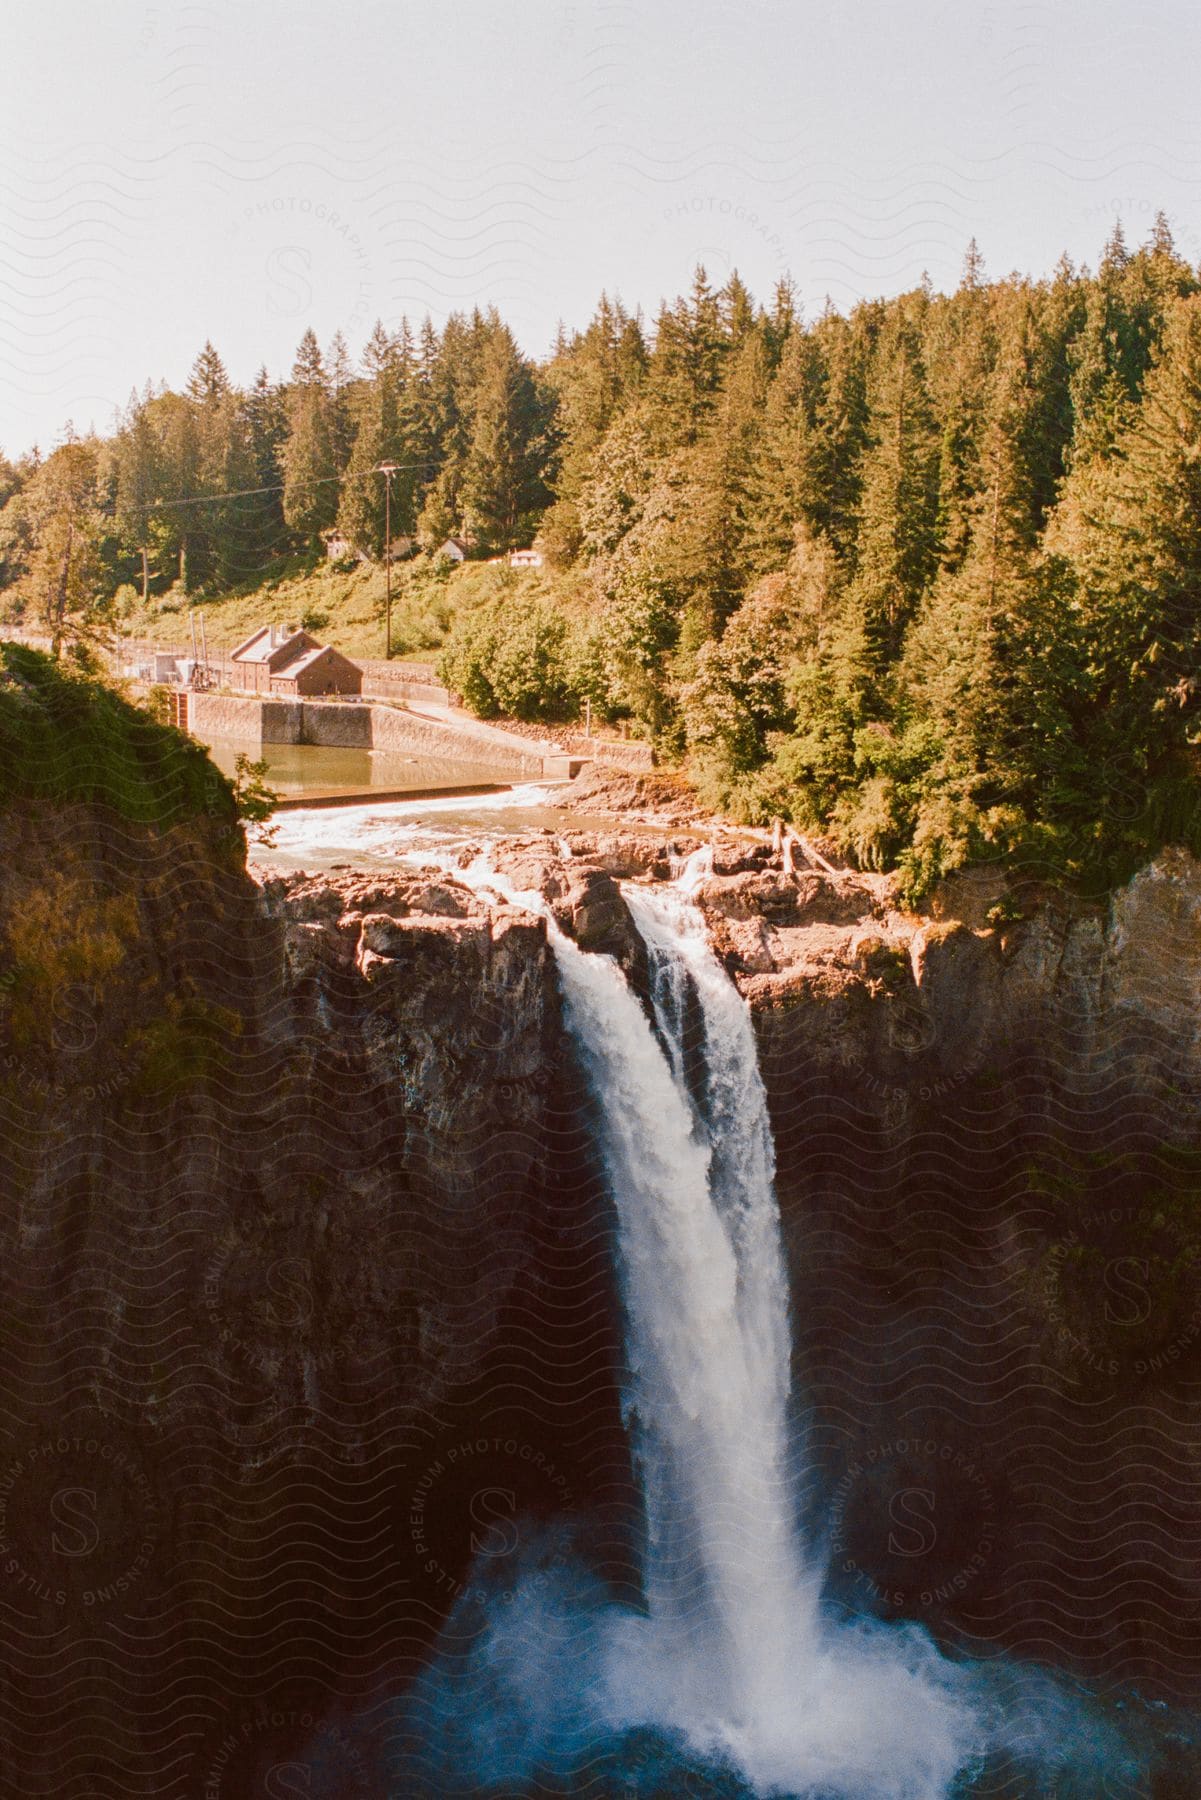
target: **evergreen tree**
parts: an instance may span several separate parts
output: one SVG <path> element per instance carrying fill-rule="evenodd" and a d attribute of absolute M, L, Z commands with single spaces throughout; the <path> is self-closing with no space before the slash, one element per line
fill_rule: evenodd
<path fill-rule="evenodd" d="M 1081 608 L 1093 635 L 1098 663 L 1105 671 L 1104 697 L 1110 706 L 1153 711 L 1166 729 L 1167 741 L 1182 746 L 1185 727 L 1198 711 L 1197 663 L 1201 640 L 1201 361 L 1201 295 L 1176 302 L 1140 408 L 1107 464 L 1078 472 L 1067 495 L 1050 545 L 1069 556 L 1081 580 Z"/>
<path fill-rule="evenodd" d="M 200 406 L 212 406 L 229 396 L 231 389 L 227 373 L 221 358 L 210 341 L 206 340 L 193 365 L 187 385 L 187 396 Z"/>
<path fill-rule="evenodd" d="M 690 295 L 662 308 L 657 322 L 654 348 L 648 363 L 648 383 L 663 418 L 665 434 L 674 442 L 691 442 L 715 402 L 730 341 L 722 326 L 721 300 L 710 287 L 705 269 L 697 265 Z"/>
<path fill-rule="evenodd" d="M 621 304 L 602 294 L 598 309 L 584 334 L 561 339 L 547 371 L 547 384 L 554 403 L 557 459 L 552 483 L 556 500 L 541 524 L 538 538 L 553 560 L 563 565 L 579 555 L 583 541 L 577 501 L 592 473 L 597 452 L 614 417 L 640 385 L 646 364 L 646 352 L 637 323 L 629 318 Z"/>
<path fill-rule="evenodd" d="M 202 450 L 197 407 L 190 399 L 165 391 L 148 403 L 146 409 L 158 441 L 157 455 L 158 493 L 151 517 L 151 533 L 161 569 L 165 572 L 168 563 L 173 561 L 179 588 L 186 593 L 189 585 L 189 552 L 203 538 L 207 526 L 202 499 Z"/>
<path fill-rule="evenodd" d="M 757 324 L 756 312 L 751 295 L 735 270 L 717 298 L 722 335 L 731 351 L 739 351 Z"/>
<path fill-rule="evenodd" d="M 786 277 L 777 282 L 771 309 L 767 317 L 765 338 L 772 370 L 778 365 L 785 346 L 794 328 L 800 321 L 800 313 L 797 301 L 795 284 L 790 278 Z"/>
<path fill-rule="evenodd" d="M 985 284 L 984 260 L 974 236 L 970 240 L 965 255 L 961 283 L 961 290 L 971 294 L 981 291 Z"/>
<path fill-rule="evenodd" d="M 728 375 L 703 438 L 684 458 L 687 488 L 677 525 L 678 567 L 691 589 L 684 626 L 684 647 L 693 650 L 719 633 L 741 597 L 752 567 L 755 497 L 753 483 L 754 456 L 760 438 L 768 385 L 768 353 L 763 328 L 752 326 L 731 358 Z"/>
<path fill-rule="evenodd" d="M 252 524 L 248 550 L 253 565 L 261 570 L 283 551 L 286 535 L 282 498 L 284 475 L 283 457 L 289 431 L 287 398 L 283 388 L 272 383 L 265 367 L 261 366 L 243 404 L 255 493 L 251 510 Z"/>
<path fill-rule="evenodd" d="M 1093 275 L 1062 260 L 1048 280 L 988 280 L 974 239 L 955 292 L 937 294 L 928 278 L 908 293 L 803 321 L 787 280 L 764 311 L 735 274 L 717 293 L 699 268 L 688 293 L 661 308 L 650 350 L 640 316 L 605 294 L 584 330 L 560 329 L 544 363 L 527 360 L 494 309 L 371 332 L 357 373 L 337 337 L 325 359 L 307 331 L 287 388 L 261 375 L 242 395 L 207 342 L 180 393 L 148 391 L 130 404 L 108 446 L 68 437 L 47 461 L 0 462 L 0 578 L 66 642 L 124 581 L 233 584 L 334 520 L 371 555 L 384 550 L 382 461 L 401 465 L 392 486 L 392 527 L 434 548 L 452 532 L 492 552 L 537 537 L 555 572 L 512 590 L 535 606 L 514 637 L 507 593 L 455 628 L 458 656 L 483 706 L 561 718 L 586 695 L 604 716 L 630 716 L 673 756 L 686 744 L 708 794 L 756 819 L 778 813 L 827 832 L 863 863 L 903 867 L 911 899 L 966 857 L 1000 854 L 1077 880 L 1110 881 L 1163 841 L 1201 842 L 1194 797 L 1201 655 L 1201 291 L 1162 214 L 1137 250 L 1117 226 Z M 438 621 L 494 573 L 438 582 L 429 635 Z"/>
<path fill-rule="evenodd" d="M 827 390 L 828 371 L 814 335 L 797 331 L 788 334 L 764 404 L 761 424 L 743 447 L 745 456 L 747 546 L 750 565 L 759 574 L 781 567 L 790 552 L 798 527 L 810 532 L 819 530 L 827 496 L 822 482 L 828 465 L 817 419 Z M 764 337 L 764 350 L 770 359 L 773 332 L 770 326 Z"/>
<path fill-rule="evenodd" d="M 856 553 L 856 586 L 870 635 L 884 661 L 896 654 L 905 624 L 913 615 L 938 565 L 938 443 L 917 330 L 903 313 L 895 317 L 877 349 L 870 398 L 869 446 L 863 458 Z"/>
<path fill-rule="evenodd" d="M 149 414 L 149 399 L 132 394 L 116 441 L 115 452 L 116 478 L 115 515 L 118 529 L 126 545 L 136 552 L 140 567 L 142 601 L 146 602 L 149 595 L 150 570 L 151 520 L 162 481 L 159 465 L 158 442 Z"/>
<path fill-rule="evenodd" d="M 544 421 L 533 377 L 506 328 L 495 330 L 483 358 L 478 387 L 473 398 L 470 441 L 462 478 L 463 519 L 471 535 L 484 549 L 505 549 L 532 534 L 535 513 L 545 503 L 546 492 L 541 479 L 541 434 Z"/>
<path fill-rule="evenodd" d="M 338 514 L 339 527 L 354 545 L 374 556 L 384 555 L 386 513 L 384 479 L 377 471 L 381 462 L 390 461 L 399 465 L 392 481 L 390 511 L 392 536 L 411 534 L 415 525 L 416 473 L 402 427 L 402 409 L 413 352 L 407 333 L 393 340 L 378 321 L 364 350 L 365 380 L 358 401 L 354 444 Z"/>
<path fill-rule="evenodd" d="M 848 322 L 828 307 L 814 330 L 825 374 L 815 416 L 815 436 L 810 475 L 811 511 L 813 530 L 828 537 L 844 560 L 853 552 L 858 522 L 864 456 L 870 440 L 868 375 L 883 314 L 879 305 L 858 306 Z"/>
<path fill-rule="evenodd" d="M 323 530 L 333 524 L 338 509 L 338 470 L 335 449 L 335 431 L 331 398 L 323 360 L 314 332 L 310 329 L 303 335 L 292 371 L 292 385 L 289 400 L 289 435 L 283 452 L 284 476 L 283 512 L 288 528 L 303 542 L 315 547 Z"/>
<path fill-rule="evenodd" d="M 254 485 L 254 466 L 248 429 L 240 401 L 229 382 L 223 363 L 210 342 L 206 342 L 188 379 L 187 394 L 195 413 L 196 460 L 194 473 L 196 504 L 191 511 L 190 547 L 193 578 L 213 577 L 225 587 L 245 577 L 254 565 L 246 552 L 253 504 L 244 491 Z"/>
<path fill-rule="evenodd" d="M 334 334 L 324 358 L 328 386 L 332 441 L 335 461 L 339 471 L 346 469 L 355 435 L 354 400 L 355 370 L 344 334 L 339 330 Z"/>

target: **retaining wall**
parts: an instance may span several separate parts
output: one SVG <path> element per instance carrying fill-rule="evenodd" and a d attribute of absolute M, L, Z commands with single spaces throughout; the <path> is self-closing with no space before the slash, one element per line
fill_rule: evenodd
<path fill-rule="evenodd" d="M 566 778 L 570 772 L 566 756 L 544 754 L 541 746 L 471 721 L 446 725 L 387 706 L 317 701 L 272 701 L 197 693 L 188 695 L 190 731 L 203 742 L 216 738 L 240 738 L 263 745 L 309 745 L 386 750 L 492 766 L 521 778 Z"/>
<path fill-rule="evenodd" d="M 188 692 L 188 714 L 190 731 L 203 740 L 213 737 L 257 739 L 260 744 L 296 744 L 302 742 L 304 703 L 296 701 L 262 700 L 252 697 L 230 696 L 200 692 Z"/>

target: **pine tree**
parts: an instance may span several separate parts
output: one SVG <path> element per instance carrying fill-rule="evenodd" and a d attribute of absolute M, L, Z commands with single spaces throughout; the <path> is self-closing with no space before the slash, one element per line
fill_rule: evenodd
<path fill-rule="evenodd" d="M 289 434 L 283 453 L 285 477 L 283 507 L 286 524 L 299 539 L 315 548 L 321 531 L 334 523 L 338 504 L 338 478 L 331 399 L 323 359 L 314 333 L 309 328 L 302 338 L 292 372 L 292 385 L 289 401 Z"/>
<path fill-rule="evenodd" d="M 334 334 L 324 358 L 329 395 L 331 430 L 335 462 L 339 472 L 347 466 L 355 435 L 354 400 L 355 370 L 344 334 L 339 330 Z"/>
<path fill-rule="evenodd" d="M 787 276 L 776 283 L 771 309 L 766 320 L 766 341 L 770 364 L 773 369 L 778 365 L 786 343 L 794 329 L 800 322 L 800 309 L 798 305 L 795 283 Z"/>
<path fill-rule="evenodd" d="M 365 381 L 358 397 L 354 443 L 338 515 L 339 527 L 354 545 L 376 557 L 385 553 L 385 523 L 389 510 L 393 536 L 409 534 L 414 530 L 417 475 L 403 429 L 403 405 L 407 386 L 406 373 L 412 359 L 412 346 L 407 331 L 394 340 L 378 321 L 364 350 Z M 390 508 L 385 506 L 384 478 L 376 472 L 384 460 L 399 465 L 393 480 Z"/>
<path fill-rule="evenodd" d="M 982 485 L 973 502 L 967 554 L 958 570 L 945 573 L 931 590 L 908 642 L 901 679 L 906 709 L 930 721 L 945 759 L 970 783 L 977 774 L 990 787 L 1001 788 L 1008 778 L 1008 752 L 1021 729 L 1021 672 L 1012 667 L 1006 653 L 1013 622 L 1020 615 L 1030 588 L 1037 537 L 1027 456 L 1029 419 L 1033 396 L 1028 346 L 1017 338 L 1007 346 L 990 386 L 987 415 L 982 434 Z"/>
<path fill-rule="evenodd" d="M 214 578 L 224 587 L 246 578 L 255 565 L 248 554 L 248 536 L 253 515 L 253 501 L 244 491 L 253 486 L 255 473 L 249 431 L 240 396 L 232 388 L 221 359 L 208 341 L 194 364 L 186 392 L 194 410 L 196 441 L 195 491 L 198 502 L 192 510 L 189 544 L 193 578 Z"/>
<path fill-rule="evenodd" d="M 253 566 L 262 569 L 282 552 L 287 537 L 282 505 L 283 455 L 288 435 L 288 410 L 286 394 L 280 386 L 272 383 L 265 367 L 261 367 L 243 403 L 253 477 L 252 529 L 248 547 Z"/>
<path fill-rule="evenodd" d="M 684 489 L 677 519 L 672 565 L 681 588 L 689 589 L 681 643 L 689 653 L 720 632 L 742 596 L 753 565 L 755 495 L 753 491 L 754 454 L 760 437 L 768 384 L 768 357 L 763 328 L 755 327 L 731 357 L 728 374 L 707 429 L 697 444 L 679 456 Z"/>
<path fill-rule="evenodd" d="M 756 326 L 756 313 L 751 294 L 735 270 L 718 297 L 719 316 L 722 334 L 731 351 L 738 352 Z"/>
<path fill-rule="evenodd" d="M 228 397 L 231 391 L 231 386 L 222 360 L 210 341 L 206 340 L 193 365 L 186 389 L 189 398 L 199 405 L 211 406 Z"/>
<path fill-rule="evenodd" d="M 906 623 L 914 613 L 938 565 L 938 443 L 917 330 L 903 314 L 895 318 L 878 348 L 871 387 L 870 444 L 863 458 L 856 558 L 856 585 L 870 633 L 884 661 L 895 655 Z"/>
<path fill-rule="evenodd" d="M 965 255 L 961 283 L 961 290 L 971 293 L 979 292 L 985 285 L 985 275 L 984 260 L 974 236 L 970 240 Z"/>
<path fill-rule="evenodd" d="M 1066 496 L 1053 546 L 1069 554 L 1080 576 L 1086 614 L 1096 635 L 1098 656 L 1104 659 L 1113 696 L 1147 694 L 1178 736 L 1185 722 L 1198 713 L 1201 694 L 1195 672 L 1201 645 L 1201 295 L 1175 302 L 1141 406 L 1108 464 L 1094 471 L 1082 470 Z"/>
<path fill-rule="evenodd" d="M 811 466 L 812 519 L 814 532 L 828 536 L 841 557 L 848 558 L 853 551 L 858 522 L 864 456 L 870 440 L 868 374 L 882 317 L 881 307 L 863 304 L 845 321 L 828 306 L 815 331 L 825 374 L 814 420 L 814 443 Z"/>
<path fill-rule="evenodd" d="M 1072 353 L 1072 402 L 1077 423 L 1070 458 L 1075 463 L 1110 454 L 1122 434 L 1131 424 L 1153 356 L 1163 336 L 1168 311 L 1175 300 L 1198 291 L 1195 273 L 1177 256 L 1164 220 L 1148 245 L 1132 256 L 1118 221 L 1104 252 L 1098 275 L 1088 294 L 1084 325 Z"/>
<path fill-rule="evenodd" d="M 143 605 L 149 599 L 151 518 L 161 483 L 157 439 L 149 416 L 147 402 L 135 394 L 131 395 L 115 445 L 116 482 L 115 515 L 118 529 L 126 545 L 137 554 L 140 566 Z"/>
<path fill-rule="evenodd" d="M 532 373 L 520 356 L 507 329 L 501 328 L 494 335 L 485 355 L 472 410 L 470 441 L 462 478 L 462 505 L 467 529 L 483 548 L 506 549 L 533 530 L 533 515 L 545 500 L 538 443 L 543 422 Z"/>
<path fill-rule="evenodd" d="M 691 443 L 714 404 L 729 343 L 722 326 L 721 302 L 710 286 L 704 267 L 697 265 L 689 298 L 680 298 L 670 307 L 664 304 L 657 320 L 654 349 L 648 363 L 648 384 L 663 420 L 663 446 Z"/>
<path fill-rule="evenodd" d="M 463 482 L 470 448 L 475 394 L 479 383 L 482 358 L 491 337 L 504 329 L 494 311 L 486 318 L 476 308 L 470 319 L 452 312 L 439 339 L 427 321 L 421 339 L 414 426 L 422 454 L 417 460 L 427 460 L 430 470 L 422 495 L 417 534 L 430 549 L 444 538 L 463 529 Z"/>
<path fill-rule="evenodd" d="M 811 333 L 791 332 L 769 387 L 759 429 L 748 447 L 748 533 L 753 567 L 760 573 L 782 566 L 790 552 L 798 526 L 814 531 L 823 500 L 819 468 L 822 458 L 817 431 L 817 416 L 826 390 L 827 372 L 818 344 Z M 765 349 L 770 357 L 771 330 L 765 336 Z"/>
<path fill-rule="evenodd" d="M 164 390 L 145 405 L 158 442 L 157 454 L 158 492 L 151 516 L 151 533 L 162 568 L 170 560 L 175 562 L 179 588 L 186 593 L 189 587 L 189 550 L 203 539 L 207 526 L 203 503 L 201 465 L 202 451 L 198 406 L 185 397 Z"/>

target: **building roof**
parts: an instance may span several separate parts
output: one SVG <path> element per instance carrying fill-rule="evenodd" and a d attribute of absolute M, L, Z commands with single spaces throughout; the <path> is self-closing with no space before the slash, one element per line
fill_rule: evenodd
<path fill-rule="evenodd" d="M 231 652 L 231 660 L 244 663 L 267 663 L 280 656 L 280 652 L 292 652 L 282 657 L 283 662 L 291 661 L 291 657 L 312 642 L 303 630 L 263 626 Z"/>
<path fill-rule="evenodd" d="M 272 673 L 289 680 L 294 679 L 324 657 L 341 655 L 329 646 L 317 646 L 302 652 L 298 657 L 289 659 L 284 666 Z"/>
<path fill-rule="evenodd" d="M 261 640 L 270 636 L 270 627 L 261 627 L 252 634 L 231 652 L 231 660 L 247 661 L 252 660 L 250 654 L 252 647 L 258 644 Z"/>
<path fill-rule="evenodd" d="M 277 628 L 262 627 L 231 653 L 231 660 L 240 664 L 266 666 L 272 679 L 292 680 L 324 658 L 331 657 L 357 670 L 358 666 L 333 647 L 319 644 L 304 630 L 281 631 Z"/>

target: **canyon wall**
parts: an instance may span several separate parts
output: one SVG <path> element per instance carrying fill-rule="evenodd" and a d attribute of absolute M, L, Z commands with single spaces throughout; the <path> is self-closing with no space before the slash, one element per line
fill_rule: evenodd
<path fill-rule="evenodd" d="M 163 828 L 91 803 L 5 813 L 2 824 L 4 1375 L 0 1396 L 0 1594 L 8 1637 L 0 1732 L 20 1794 L 241 1795 L 316 1749 L 347 1795 L 383 1793 L 392 1706 L 479 1557 L 508 1569 L 528 1546 L 528 1521 L 583 1523 L 588 1554 L 628 1593 L 634 1502 L 618 1400 L 621 1372 L 605 1197 L 589 1152 L 588 1107 L 564 1032 L 544 922 L 437 873 L 248 879 L 222 788 L 209 808 Z M 788 872 L 765 847 L 728 842 L 697 892 L 719 950 L 753 1005 L 777 1136 L 782 1213 L 793 1278 L 798 1392 L 812 1408 L 800 1469 L 815 1528 L 829 1533 L 833 1599 L 926 1620 L 950 1640 L 1064 1662 L 1108 1688 L 1131 1679 L 1171 1698 L 1196 1699 L 1201 1519 L 1196 1211 L 1201 873 L 1168 853 L 1102 912 L 1047 895 L 991 915 L 996 892 L 966 885 L 927 920 L 897 912 L 886 881 Z M 583 946 L 618 956 L 636 988 L 645 975 L 614 877 L 666 878 L 693 840 L 641 831 L 511 845 L 501 860 L 514 887 L 539 887 Z"/>
<path fill-rule="evenodd" d="M 1185 855 L 1166 851 L 1104 910 L 1040 894 L 1017 920 L 988 924 L 998 887 L 984 875 L 949 896 L 956 915 L 915 921 L 890 907 L 887 882 L 720 874 L 701 891 L 716 938 L 754 1007 L 777 1144 L 778 1186 L 793 1277 L 797 1386 L 812 1408 L 806 1442 L 813 1521 L 828 1534 L 832 1595 L 847 1604 L 917 1619 L 986 1657 L 1004 1650 L 1065 1665 L 1109 1692 L 1129 1682 L 1169 1700 L 1196 1702 L 1201 1682 L 1201 1409 L 1201 867 Z"/>
<path fill-rule="evenodd" d="M 216 784 L 213 811 L 158 830 L 92 805 L 5 814 L 0 824 L 2 1320 L 5 1353 L 0 1395 L 0 1592 L 6 1643 L 0 1699 L 3 1792 L 26 1795 L 231 1795 L 290 1790 L 280 1774 L 331 1710 L 371 1716 L 409 1680 L 478 1550 L 508 1551 L 519 1520 L 566 1516 L 619 1481 L 626 1462 L 611 1370 L 616 1340 L 581 1109 L 564 1056 L 559 1006 L 543 922 L 431 879 L 254 886 L 241 865 L 241 835 Z M 323 1723 L 320 1747 L 347 1796 L 384 1792 L 369 1743 Z"/>

